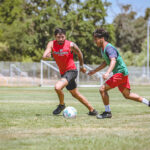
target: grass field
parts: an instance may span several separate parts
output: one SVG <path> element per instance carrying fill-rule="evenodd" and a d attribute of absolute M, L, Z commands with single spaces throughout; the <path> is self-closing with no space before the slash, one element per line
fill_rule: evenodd
<path fill-rule="evenodd" d="M 72 106 L 76 108 L 78 112 L 77 119 L 67 119 L 63 118 L 62 114 L 58 116 L 53 116 L 52 113 L 58 103 L 57 96 L 52 88 L 40 88 L 36 87 L 32 88 L 24 88 L 18 87 L 14 88 L 1 87 L 0 90 L 0 150 L 150 150 L 150 108 L 143 104 L 124 99 L 118 90 L 116 89 L 109 92 L 110 96 L 110 103 L 113 116 L 112 119 L 99 120 L 94 117 L 87 115 L 88 111 L 85 107 L 72 97 L 67 90 L 64 90 L 65 94 L 65 102 L 67 106 Z M 79 88 L 80 92 L 87 97 L 89 101 L 100 113 L 105 110 L 97 88 Z M 135 92 L 146 98 L 150 99 L 150 86 L 133 86 L 133 92 Z"/>

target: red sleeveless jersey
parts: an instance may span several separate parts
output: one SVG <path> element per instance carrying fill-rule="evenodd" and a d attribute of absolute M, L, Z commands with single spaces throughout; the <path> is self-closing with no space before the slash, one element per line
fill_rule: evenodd
<path fill-rule="evenodd" d="M 66 71 L 71 70 L 75 70 L 76 68 L 73 58 L 73 54 L 72 54 L 70 46 L 71 42 L 72 41 L 65 40 L 64 44 L 63 45 L 59 45 L 57 41 L 55 39 L 53 42 L 53 58 L 55 59 L 56 63 L 57 64 L 61 75 L 63 75 Z"/>

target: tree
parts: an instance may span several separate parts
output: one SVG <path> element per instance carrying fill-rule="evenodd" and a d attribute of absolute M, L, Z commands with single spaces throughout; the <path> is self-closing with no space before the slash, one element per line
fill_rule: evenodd
<path fill-rule="evenodd" d="M 92 64 L 93 63 L 100 63 L 102 60 L 101 56 L 100 51 L 93 42 L 93 36 L 92 34 L 96 28 L 100 27 L 100 26 L 105 28 L 109 30 L 107 31 L 110 31 L 110 40 L 114 40 L 113 35 L 114 37 L 114 34 L 113 25 L 104 25 L 105 23 L 106 9 L 103 7 L 106 6 L 104 5 L 108 6 L 108 3 L 105 2 L 105 4 L 100 0 L 85 0 L 84 3 L 76 3 L 76 7 L 73 9 L 71 9 L 73 3 L 74 5 L 75 1 L 72 1 L 72 3 L 69 3 L 65 0 L 63 0 L 65 7 L 64 11 L 65 11 L 64 15 L 62 19 L 63 23 L 63 28 L 64 26 L 66 30 L 67 28 L 67 35 L 68 39 L 74 42 L 79 46 L 83 53 L 84 57 L 84 62 Z"/>
<path fill-rule="evenodd" d="M 147 8 L 145 12 L 145 16 L 144 18 L 146 21 L 149 17 L 150 19 L 150 8 Z"/>
<path fill-rule="evenodd" d="M 2 60 L 6 60 L 5 58 L 10 59 L 8 60 L 19 61 L 26 60 L 26 56 L 27 57 L 28 61 L 30 56 L 30 60 L 37 61 L 41 59 L 42 52 L 43 52 L 46 44 L 50 38 L 52 39 L 53 32 L 58 23 L 60 25 L 59 16 L 56 11 L 58 9 L 56 8 L 57 4 L 54 0 L 45 0 L 41 1 L 31 0 L 30 2 L 23 0 L 22 1 L 18 0 L 12 1 L 7 0 L 2 2 L 1 1 L 0 12 L 1 21 L 0 26 L 0 42 L 6 43 L 9 47 L 9 57 L 2 57 Z M 16 13 L 13 12 L 18 12 L 15 16 L 15 18 L 13 14 L 16 14 Z M 17 9 L 19 11 L 16 11 L 16 7 Z"/>
<path fill-rule="evenodd" d="M 92 34 L 95 29 L 101 26 L 107 29 L 110 33 L 110 41 L 115 43 L 114 34 L 114 26 L 105 24 L 106 9 L 111 4 L 106 1 L 98 0 L 85 0 L 84 2 L 80 0 L 43 0 L 39 1 L 35 0 L 8 0 L 4 1 L 0 0 L 0 7 L 0 42 L 3 46 L 4 50 L 0 50 L 0 52 L 3 56 L 5 51 L 5 57 L 1 57 L 1 60 L 22 61 L 39 61 L 49 40 L 53 40 L 53 34 L 56 27 L 64 27 L 67 31 L 67 38 L 78 44 L 84 55 L 85 63 L 99 63 L 103 60 L 100 57 L 100 50 L 95 46 L 93 42 L 93 38 Z"/>
<path fill-rule="evenodd" d="M 145 25 L 146 23 L 143 17 L 135 18 L 136 12 L 130 11 L 128 13 L 127 9 L 129 6 L 127 7 L 123 6 L 124 10 L 125 8 L 125 13 L 119 14 L 114 20 L 115 27 L 116 39 L 116 45 L 120 48 L 125 52 L 130 51 L 134 53 L 140 53 L 142 51 L 142 47 L 141 46 L 146 36 L 146 27 Z"/>
<path fill-rule="evenodd" d="M 7 0 L 3 1 L 0 1 L 0 23 L 12 24 L 14 20 L 15 21 L 17 19 L 22 20 L 23 18 L 23 0 Z"/>

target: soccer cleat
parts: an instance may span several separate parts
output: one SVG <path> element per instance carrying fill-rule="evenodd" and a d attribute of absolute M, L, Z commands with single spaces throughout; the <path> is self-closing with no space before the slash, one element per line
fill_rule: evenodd
<path fill-rule="evenodd" d="M 94 109 L 93 111 L 89 111 L 88 115 L 95 116 L 99 113 Z"/>
<path fill-rule="evenodd" d="M 111 112 L 105 112 L 107 111 L 103 112 L 103 113 L 96 116 L 98 120 L 99 119 L 111 118 L 112 116 Z"/>
<path fill-rule="evenodd" d="M 53 112 L 54 115 L 60 114 L 65 108 L 65 104 L 63 105 L 59 104 L 58 106 Z"/>
<path fill-rule="evenodd" d="M 149 100 L 149 105 L 148 105 L 150 108 L 150 102 Z"/>

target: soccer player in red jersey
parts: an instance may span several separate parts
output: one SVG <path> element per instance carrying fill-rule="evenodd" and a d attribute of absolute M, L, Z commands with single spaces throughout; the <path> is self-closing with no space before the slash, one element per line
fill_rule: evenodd
<path fill-rule="evenodd" d="M 56 85 L 55 86 L 55 90 L 58 96 L 59 100 L 59 104 L 58 106 L 53 112 L 54 115 L 60 114 L 63 109 L 65 108 L 64 97 L 63 88 L 66 87 L 72 95 L 73 97 L 77 99 L 89 109 L 89 115 L 93 115 L 93 116 L 97 115 L 97 111 L 91 106 L 85 97 L 80 94 L 77 88 L 77 85 L 75 80 L 78 74 L 78 72 L 73 59 L 73 53 L 75 53 L 78 57 L 80 64 L 80 72 L 81 70 L 84 74 L 86 71 L 86 70 L 83 65 L 83 56 L 80 50 L 76 44 L 70 41 L 66 40 L 66 32 L 65 30 L 61 28 L 57 28 L 55 31 L 55 40 L 49 42 L 43 56 L 44 59 L 51 57 L 51 53 L 52 54 L 54 59 L 55 59 L 56 63 L 57 64 L 61 75 L 61 79 L 57 81 Z"/>
<path fill-rule="evenodd" d="M 108 36 L 109 38 L 108 32 L 101 28 L 96 30 L 95 31 L 93 34 L 95 43 L 100 49 L 104 61 L 100 66 L 93 70 L 88 73 L 90 75 L 92 75 L 98 71 L 102 70 L 104 68 L 108 65 L 109 66 L 105 74 L 103 74 L 103 78 L 106 82 L 104 83 L 100 89 L 100 93 L 103 100 L 103 102 L 105 106 L 105 112 L 97 116 L 98 119 L 109 118 L 113 117 L 112 116 L 109 104 L 109 96 L 107 91 L 113 88 L 118 87 L 120 91 L 125 98 L 139 102 L 141 102 L 149 106 L 150 106 L 150 101 L 130 91 L 130 85 L 128 75 L 128 70 L 122 58 L 117 50 L 114 46 L 107 42 Z M 111 72 L 113 72 L 113 76 L 109 79 L 108 78 Z"/>

